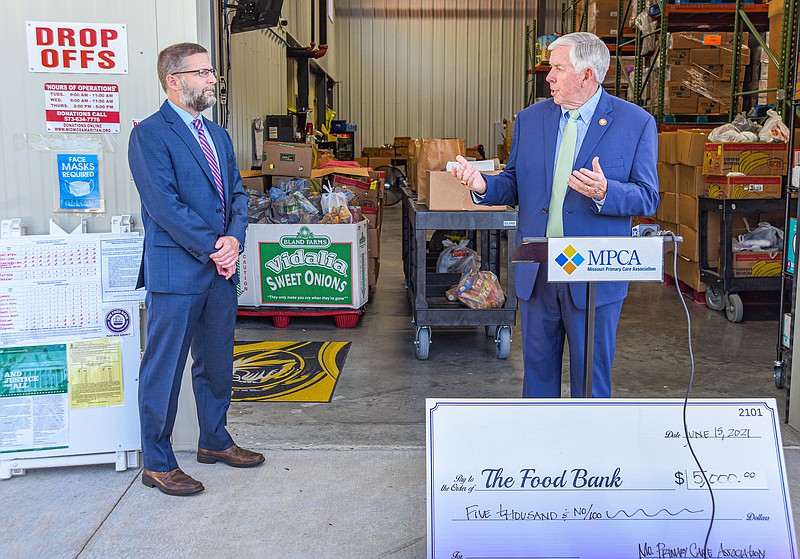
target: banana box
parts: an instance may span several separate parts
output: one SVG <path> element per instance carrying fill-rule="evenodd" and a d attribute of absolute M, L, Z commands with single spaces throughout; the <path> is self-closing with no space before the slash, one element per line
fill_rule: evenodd
<path fill-rule="evenodd" d="M 712 176 L 704 176 L 704 195 L 711 198 L 722 199 L 745 199 L 768 198 L 781 198 L 783 177 L 779 176 Z"/>
<path fill-rule="evenodd" d="M 780 275 L 783 261 L 782 255 L 782 251 L 778 252 L 733 252 L 733 276 L 737 278 L 744 277 L 767 277 Z"/>
<path fill-rule="evenodd" d="M 783 143 L 706 143 L 704 148 L 703 165 L 703 175 L 725 175 L 731 172 L 737 172 L 749 176 L 781 176 L 787 174 L 788 156 L 787 144 Z"/>

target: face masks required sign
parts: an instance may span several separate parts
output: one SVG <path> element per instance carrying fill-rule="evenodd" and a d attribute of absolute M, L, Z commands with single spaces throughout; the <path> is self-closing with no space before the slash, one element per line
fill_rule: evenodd
<path fill-rule="evenodd" d="M 663 237 L 565 237 L 548 239 L 548 279 L 552 282 L 646 281 L 663 281 Z"/>

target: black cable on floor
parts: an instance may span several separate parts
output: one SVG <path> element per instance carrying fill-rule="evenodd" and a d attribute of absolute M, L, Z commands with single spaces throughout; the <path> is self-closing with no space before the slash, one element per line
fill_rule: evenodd
<path fill-rule="evenodd" d="M 671 237 L 673 244 L 673 270 L 676 289 L 685 312 L 687 321 L 688 343 L 691 367 L 691 373 L 683 405 L 683 422 L 684 432 L 689 450 L 702 475 L 708 489 L 709 495 L 711 499 L 711 515 L 707 532 L 705 537 L 703 550 L 708 549 L 708 543 L 713 525 L 715 516 L 715 499 L 711 485 L 702 466 L 693 449 L 690 438 L 688 434 L 687 413 L 688 401 L 693 385 L 695 370 L 692 341 L 691 321 L 689 311 L 682 293 L 680 287 L 677 265 L 677 237 L 673 232 L 667 231 L 664 236 Z"/>

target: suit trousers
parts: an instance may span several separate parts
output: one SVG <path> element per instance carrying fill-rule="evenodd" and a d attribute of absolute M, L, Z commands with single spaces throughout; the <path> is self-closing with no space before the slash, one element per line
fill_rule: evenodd
<path fill-rule="evenodd" d="M 561 397 L 561 376 L 565 334 L 569 344 L 570 380 L 571 397 L 584 397 L 584 360 L 586 311 L 578 308 L 574 303 L 567 283 L 548 283 L 546 265 L 540 265 L 531 299 L 519 301 L 522 327 L 524 366 L 523 397 L 557 398 Z M 611 371 L 615 353 L 616 333 L 623 302 L 619 300 L 596 308 L 592 397 L 611 397 Z"/>
<path fill-rule="evenodd" d="M 154 471 L 168 471 L 178 467 L 170 440 L 176 418 L 178 397 L 189 347 L 193 353 L 192 385 L 197 407 L 199 426 L 199 447 L 208 450 L 222 450 L 232 446 L 233 441 L 225 426 L 231 396 L 233 348 L 237 298 L 236 285 L 217 274 L 209 290 L 198 294 L 184 294 L 149 292 L 146 296 L 147 320 L 146 346 L 140 368 L 139 383 L 139 404 L 144 468 Z"/>

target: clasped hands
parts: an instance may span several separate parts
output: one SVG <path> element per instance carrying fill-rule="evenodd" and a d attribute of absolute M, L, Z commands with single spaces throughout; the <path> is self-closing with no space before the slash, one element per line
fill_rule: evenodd
<path fill-rule="evenodd" d="M 567 181 L 568 186 L 586 197 L 601 201 L 605 198 L 608 188 L 608 182 L 599 163 L 599 157 L 595 156 L 592 161 L 592 170 L 585 169 L 573 170 Z M 482 175 L 463 157 L 459 155 L 455 158 L 460 165 L 451 169 L 451 174 L 457 178 L 466 188 L 475 192 L 480 195 L 486 193 L 486 182 Z"/>
<path fill-rule="evenodd" d="M 219 250 L 209 255 L 211 259 L 215 264 L 218 274 L 223 276 L 226 280 L 231 278 L 236 270 L 236 266 L 239 256 L 240 243 L 235 237 L 229 236 L 220 236 L 215 244 L 215 248 Z"/>

